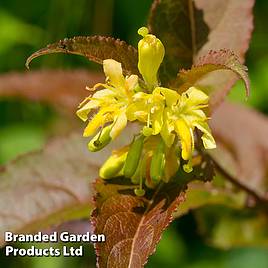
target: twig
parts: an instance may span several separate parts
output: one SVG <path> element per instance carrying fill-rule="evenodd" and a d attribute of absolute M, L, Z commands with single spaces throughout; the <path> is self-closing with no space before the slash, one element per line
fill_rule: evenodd
<path fill-rule="evenodd" d="M 268 200 L 266 197 L 259 194 L 253 190 L 249 188 L 244 184 L 240 182 L 223 169 L 213 158 L 211 158 L 213 162 L 216 169 L 229 181 L 246 192 L 255 199 L 255 201 L 262 205 L 264 205 L 268 210 Z"/>

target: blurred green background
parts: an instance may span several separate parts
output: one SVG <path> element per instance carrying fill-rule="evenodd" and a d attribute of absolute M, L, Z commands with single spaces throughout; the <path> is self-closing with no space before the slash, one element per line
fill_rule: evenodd
<path fill-rule="evenodd" d="M 16 71 L 25 71 L 24 61 L 31 53 L 48 44 L 63 38 L 78 35 L 90 35 L 94 34 L 109 35 L 125 40 L 136 46 L 138 38 L 136 31 L 139 27 L 146 24 L 147 16 L 152 0 L 36 0 L 1 0 L 0 7 L 0 74 Z M 174 222 L 170 228 L 165 232 L 154 256 L 150 257 L 147 267 L 157 267 L 208 268 L 212 267 L 225 268 L 268 268 L 268 250 L 263 248 L 238 248 L 231 250 L 220 250 L 207 245 L 204 238 L 199 235 L 195 216 L 191 213 Z M 0 164 L 4 164 L 22 153 L 41 148 L 51 134 L 54 124 L 58 119 L 58 113 L 44 103 L 34 102 L 16 98 L 0 97 Z M 249 105 L 268 115 L 268 59 L 267 46 L 268 42 L 267 25 L 268 1 L 257 0 L 255 8 L 255 30 L 249 51 L 247 55 L 247 63 L 252 84 L 252 94 L 249 100 L 245 105 Z M 85 245 L 86 253 L 84 258 L 18 258 L 20 257 L 6 258 L 2 249 L 0 257 L 0 267 L 37 268 L 46 267 L 50 268 L 73 267 L 95 267 L 95 259 L 92 247 Z M 82 57 L 62 55 L 54 55 L 39 58 L 32 65 L 32 69 L 70 69 L 75 68 L 100 69 L 96 64 L 90 63 Z M 232 101 L 243 102 L 244 98 L 242 83 L 238 82 L 229 97 Z"/>

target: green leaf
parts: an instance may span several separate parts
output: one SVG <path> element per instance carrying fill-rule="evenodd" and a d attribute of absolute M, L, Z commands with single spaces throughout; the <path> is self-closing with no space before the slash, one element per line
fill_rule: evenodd
<path fill-rule="evenodd" d="M 197 60 L 190 70 L 182 70 L 180 71 L 176 80 L 174 84 L 175 87 L 179 87 L 178 91 L 183 92 L 187 90 L 190 86 L 198 85 L 198 81 L 199 81 L 207 75 L 212 72 L 217 71 L 228 70 L 233 72 L 243 80 L 245 85 L 247 96 L 249 96 L 250 88 L 250 84 L 247 72 L 247 67 L 241 64 L 237 57 L 232 51 L 228 50 L 220 50 L 218 51 L 211 51 L 207 54 Z M 214 90 L 209 88 L 206 90 Z M 223 88 L 222 91 L 227 90 Z M 225 96 L 226 92 L 223 93 Z"/>
<path fill-rule="evenodd" d="M 41 49 L 34 53 L 27 59 L 26 63 L 26 67 L 29 67 L 30 62 L 35 58 L 43 55 L 55 53 L 59 53 L 74 54 L 83 56 L 97 63 L 102 64 L 103 60 L 110 58 L 122 63 L 122 67 L 126 74 L 135 74 L 139 75 L 137 67 L 138 58 L 136 49 L 130 45 L 123 41 L 118 40 L 111 37 L 93 36 L 86 37 L 84 36 L 79 36 L 72 38 L 66 38 L 55 43 L 51 44 L 46 47 Z"/>
<path fill-rule="evenodd" d="M 208 34 L 208 28 L 203 19 L 202 11 L 197 9 L 194 2 L 187 0 L 155 0 L 152 6 L 149 18 L 149 23 L 148 23 L 150 31 L 158 37 L 164 44 L 166 51 L 164 62 L 162 64 L 160 72 L 160 79 L 165 86 L 175 78 L 180 68 L 190 68 L 200 48 L 204 45 L 207 40 Z"/>
<path fill-rule="evenodd" d="M 8 55 L 8 51 L 12 51 L 18 44 L 22 45 L 26 45 L 34 47 L 40 42 L 45 34 L 45 32 L 40 28 L 38 26 L 29 24 L 22 20 L 17 16 L 12 15 L 11 13 L 1 7 L 0 10 L 0 41 L 1 39 L 0 48 L 0 54 L 3 61 L 3 56 Z"/>
<path fill-rule="evenodd" d="M 164 183 L 160 185 L 155 189 L 146 189 L 146 194 L 142 197 L 137 197 L 134 193 L 133 189 L 138 186 L 131 184 L 130 180 L 125 178 L 119 178 L 106 181 L 99 179 L 96 182 L 95 186 L 97 193 L 95 196 L 96 204 L 96 208 L 93 212 L 91 219 L 96 233 L 105 233 L 107 242 L 105 243 L 99 243 L 95 245 L 98 263 L 98 267 L 143 267 L 147 261 L 148 257 L 155 252 L 156 245 L 160 239 L 162 233 L 172 220 L 172 214 L 176 209 L 184 200 L 184 192 L 189 182 L 196 179 L 205 180 L 211 180 L 214 173 L 210 161 L 204 159 L 203 165 L 195 167 L 193 172 L 187 174 L 181 169 L 173 180 L 168 183 Z"/>

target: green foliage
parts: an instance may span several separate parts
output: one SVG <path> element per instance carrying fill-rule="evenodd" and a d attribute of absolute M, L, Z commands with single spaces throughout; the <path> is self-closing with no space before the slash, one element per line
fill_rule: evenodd
<path fill-rule="evenodd" d="M 3 164 L 15 158 L 19 154 L 24 154 L 31 151 L 42 148 L 45 139 L 43 131 L 39 128 L 35 126 L 18 124 L 13 125 L 5 128 L 0 129 L 0 164 Z"/>
<path fill-rule="evenodd" d="M 266 215 L 250 209 L 238 210 L 233 210 L 222 207 L 215 206 L 208 208 L 204 208 L 196 212 L 200 230 L 206 238 L 207 241 L 217 247 L 228 249 L 232 247 L 237 248 L 243 246 L 252 246 L 267 247 L 268 243 L 268 232 L 266 227 L 268 222 L 267 213 Z M 221 212 L 219 214 L 219 207 Z"/>
<path fill-rule="evenodd" d="M 18 44 L 31 45 L 36 45 L 37 43 L 40 39 L 43 33 L 42 29 L 39 28 L 35 26 L 30 25 L 18 19 L 2 9 L 0 9 L 0 41 L 1 39 L 0 48 L 0 55 L 12 47 L 14 47 Z M 33 39 L 32 36 L 36 36 Z"/>

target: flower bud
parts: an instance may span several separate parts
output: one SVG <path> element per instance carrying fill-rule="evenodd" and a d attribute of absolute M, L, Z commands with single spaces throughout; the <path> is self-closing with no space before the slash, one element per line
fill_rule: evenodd
<path fill-rule="evenodd" d="M 127 156 L 127 152 L 122 152 L 124 153 L 115 153 L 110 156 L 105 162 L 100 169 L 99 174 L 100 177 L 104 179 L 107 179 L 112 178 L 118 176 L 118 174 L 123 167 L 124 164 Z"/>
<path fill-rule="evenodd" d="M 145 27 L 143 27 L 138 30 L 138 33 L 144 38 L 138 42 L 138 50 L 139 58 L 138 67 L 139 71 L 142 75 L 145 82 L 149 88 L 151 90 L 158 85 L 157 73 L 161 63 L 162 63 L 164 57 L 165 51 L 164 47 L 161 41 L 152 34 L 148 34 L 148 29 Z"/>
<path fill-rule="evenodd" d="M 138 165 L 135 172 L 134 173 L 131 178 L 131 182 L 134 184 L 139 184 L 141 178 L 144 179 L 145 177 L 144 171 L 143 168 L 144 164 L 144 160 L 145 156 L 141 156 Z"/>
<path fill-rule="evenodd" d="M 91 152 L 95 152 L 100 150 L 106 146 L 112 139 L 110 135 L 111 130 L 113 126 L 113 124 L 110 125 L 104 128 L 98 133 L 94 136 L 88 144 L 88 148 Z"/>
<path fill-rule="evenodd" d="M 124 175 L 125 177 L 130 178 L 134 175 L 139 163 L 140 158 L 142 153 L 144 138 L 146 138 L 142 135 L 135 140 L 134 140 L 130 146 L 127 156 L 124 168 Z"/>
<path fill-rule="evenodd" d="M 150 170 L 150 176 L 153 182 L 156 183 L 157 183 L 163 178 L 165 169 L 165 161 L 166 163 L 165 154 L 165 144 L 163 140 L 161 139 L 155 151 L 154 151 L 151 163 Z"/>

